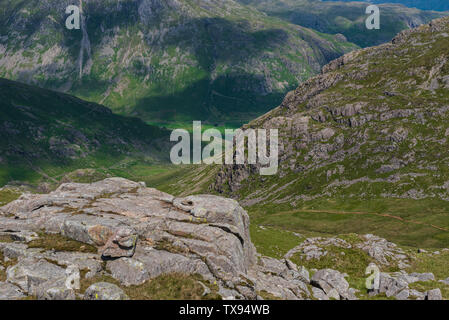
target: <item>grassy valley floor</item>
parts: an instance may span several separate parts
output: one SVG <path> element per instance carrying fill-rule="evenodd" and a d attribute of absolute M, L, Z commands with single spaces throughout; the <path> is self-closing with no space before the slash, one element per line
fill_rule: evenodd
<path fill-rule="evenodd" d="M 326 236 L 344 233 L 370 233 L 378 235 L 398 244 L 407 246 L 440 248 L 449 247 L 449 209 L 446 201 L 431 199 L 416 200 L 408 199 L 399 199 L 343 200 L 327 199 L 309 202 L 294 210 L 283 210 L 281 206 L 259 207 L 248 208 L 253 223 L 281 228 L 290 231 L 310 235 Z"/>
<path fill-rule="evenodd" d="M 431 198 L 418 200 L 408 199 L 383 198 L 378 199 L 317 199 L 305 202 L 295 208 L 275 203 L 246 207 L 251 219 L 252 226 L 262 225 L 297 233 L 307 236 L 332 236 L 344 233 L 356 233 L 361 234 L 372 233 L 403 246 L 430 248 L 442 248 L 449 247 L 449 207 L 446 201 Z M 91 182 L 114 176 L 122 177 L 136 181 L 143 181 L 149 186 L 176 195 L 211 193 L 209 187 L 211 180 L 218 169 L 218 166 L 211 166 L 158 164 L 154 162 L 124 158 L 120 161 L 107 163 L 94 169 L 79 169 L 67 174 L 61 172 L 59 168 L 44 168 L 46 179 L 39 178 L 25 186 L 15 187 L 10 185 L 0 190 L 0 203 L 3 205 L 17 197 L 23 189 L 39 193 L 39 183 L 47 184 L 49 189 L 53 189 L 63 182 Z"/>

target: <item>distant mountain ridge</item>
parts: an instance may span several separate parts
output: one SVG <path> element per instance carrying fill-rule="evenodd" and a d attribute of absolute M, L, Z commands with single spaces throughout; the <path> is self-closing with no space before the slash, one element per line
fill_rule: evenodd
<path fill-rule="evenodd" d="M 417 8 L 422 10 L 449 11 L 449 2 L 444 0 L 365 0 L 368 2 L 375 4 L 392 3 L 397 4 L 401 4 L 408 7 L 413 8 Z M 339 0 L 337 1 L 349 2 L 356 2 L 353 0 Z M 335 1 L 337 0 L 322 0 L 325 1 Z"/>
<path fill-rule="evenodd" d="M 230 122 L 244 123 L 261 114 L 280 102 L 284 94 L 309 77 L 318 73 L 322 65 L 358 47 L 339 36 L 326 35 L 273 18 L 233 0 L 130 0 L 126 1 L 100 0 L 81 1 L 85 23 L 81 24 L 81 30 L 69 30 L 65 29 L 66 7 L 75 2 L 67 0 L 5 0 L 0 3 L 0 76 L 73 94 L 86 100 L 104 104 L 117 113 L 136 116 L 150 122 L 205 120 L 215 123 Z"/>
<path fill-rule="evenodd" d="M 378 45 L 389 41 L 399 32 L 403 30 L 416 27 L 433 19 L 447 15 L 447 13 L 431 11 L 424 11 L 406 7 L 396 4 L 383 4 L 379 5 L 381 14 L 381 24 L 379 30 L 368 30 L 365 25 L 365 21 L 368 16 L 365 11 L 368 5 L 368 2 L 359 1 L 355 2 L 350 1 L 346 2 L 341 2 L 313 0 L 238 0 L 243 3 L 249 4 L 271 16 L 280 18 L 295 24 L 315 29 L 321 32 L 333 34 L 342 34 L 351 42 L 363 47 Z"/>

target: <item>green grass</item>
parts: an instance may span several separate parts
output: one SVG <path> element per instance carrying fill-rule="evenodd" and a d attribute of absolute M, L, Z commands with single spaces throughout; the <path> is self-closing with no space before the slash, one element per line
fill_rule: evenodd
<path fill-rule="evenodd" d="M 291 232 L 283 230 L 276 228 L 259 226 L 252 222 L 250 226 L 250 231 L 251 239 L 255 246 L 257 251 L 263 255 L 268 256 L 275 258 L 280 259 L 291 249 L 295 247 L 301 243 L 305 239 L 300 237 L 299 237 Z"/>
<path fill-rule="evenodd" d="M 5 258 L 2 251 L 0 249 L 0 267 L 1 265 L 4 269 L 5 270 L 0 270 L 0 282 L 2 282 L 6 281 L 7 276 L 6 272 L 8 267 L 15 265 L 18 261 L 17 258 L 14 258 L 10 259 L 6 262 L 5 263 L 4 258 Z"/>
<path fill-rule="evenodd" d="M 2 188 L 1 190 L 0 188 L 0 206 L 3 206 L 15 200 L 20 197 L 21 193 L 18 190 L 6 188 Z"/>
<path fill-rule="evenodd" d="M 439 288 L 441 291 L 443 299 L 448 300 L 449 298 L 449 285 L 447 285 L 437 281 L 419 281 L 421 282 L 416 282 L 409 285 L 410 289 L 414 289 L 419 291 L 422 292 L 426 292 L 426 291 Z"/>
<path fill-rule="evenodd" d="M 64 175 L 63 176 L 60 180 L 62 182 L 87 183 L 91 183 L 102 180 L 106 178 L 110 177 L 110 174 L 103 170 L 95 169 L 81 169 L 70 172 Z"/>
<path fill-rule="evenodd" d="M 370 233 L 383 237 L 388 240 L 404 246 L 443 248 L 449 246 L 449 232 L 430 226 L 434 225 L 447 228 L 449 213 L 445 212 L 444 203 L 439 201 L 420 201 L 402 199 L 397 201 L 385 199 L 384 204 L 390 201 L 391 205 L 384 208 L 382 204 L 374 210 L 369 205 L 370 201 L 360 201 L 356 207 L 345 206 L 341 207 L 337 205 L 333 208 L 327 205 L 311 204 L 304 209 L 286 210 L 281 207 L 277 211 L 274 207 L 248 208 L 252 223 L 274 227 L 310 236 L 330 236 L 345 233 L 357 233 L 361 234 Z M 377 203 L 381 203 L 380 199 Z M 408 206 L 404 205 L 408 202 Z"/>
<path fill-rule="evenodd" d="M 324 256 L 322 256 L 318 259 L 313 259 L 307 260 L 305 255 L 299 252 L 295 254 L 291 257 L 291 260 L 298 265 L 306 267 L 308 270 L 315 269 L 324 269 L 328 268 L 337 270 L 348 275 L 346 279 L 351 287 L 360 291 L 356 294 L 359 298 L 366 299 L 386 299 L 387 297 L 383 295 L 369 297 L 366 287 L 366 280 L 367 276 L 365 273 L 367 266 L 371 263 L 376 263 L 380 268 L 382 272 L 393 272 L 399 270 L 398 266 L 393 263 L 387 266 L 382 266 L 373 258 L 368 255 L 369 254 L 353 245 L 363 240 L 356 234 L 344 234 L 337 237 L 348 242 L 352 247 L 348 248 L 332 245 L 320 246 L 328 253 Z"/>
<path fill-rule="evenodd" d="M 429 253 L 415 253 L 415 258 L 411 264 L 410 271 L 422 273 L 428 272 L 432 272 L 435 276 L 436 280 L 443 280 L 449 278 L 449 252 L 445 251 L 441 251 L 441 253 L 437 255 L 430 253 L 431 249 L 429 249 Z"/>
<path fill-rule="evenodd" d="M 364 251 L 353 246 L 352 248 L 344 248 L 331 245 L 323 247 L 327 252 L 327 255 L 320 258 L 308 260 L 299 253 L 294 254 L 290 259 L 299 266 L 307 267 L 312 277 L 313 273 L 310 269 L 319 269 L 330 268 L 348 274 L 347 280 L 351 287 L 360 291 L 356 294 L 360 299 L 375 300 L 383 300 L 387 299 L 394 300 L 394 297 L 387 298 L 384 293 L 376 296 L 369 296 L 366 287 L 366 278 L 365 271 L 367 266 L 372 262 L 377 262 Z M 251 235 L 251 239 L 260 254 L 275 258 L 280 259 L 291 249 L 299 245 L 306 238 L 296 236 L 292 232 L 273 227 L 260 227 L 253 224 L 250 227 Z M 348 234 L 339 234 L 338 238 L 342 239 L 353 245 L 361 241 L 361 239 L 357 234 L 352 233 Z M 398 267 L 393 264 L 389 266 L 380 266 L 382 272 L 391 272 L 398 271 Z M 420 269 L 431 270 L 437 270 L 427 265 L 422 265 L 421 268 L 412 267 L 410 272 L 425 272 Z M 440 264 L 442 269 L 447 268 L 447 258 L 443 258 Z M 258 294 L 272 300 L 272 296 L 262 292 Z M 407 248 L 408 255 L 412 253 L 411 249 Z"/>
<path fill-rule="evenodd" d="M 274 295 L 269 293 L 269 292 L 262 290 L 263 291 L 258 291 L 257 294 L 263 298 L 265 300 L 281 300 L 280 298 Z"/>
<path fill-rule="evenodd" d="M 130 287 L 125 290 L 133 299 L 144 300 L 203 300 L 218 299 L 217 290 L 218 292 L 218 286 L 209 283 L 209 282 L 202 280 L 200 276 L 190 276 L 179 274 L 170 274 L 166 275 L 162 275 L 152 280 L 148 281 L 144 285 Z M 211 289 L 211 293 L 203 297 L 204 290 L 203 286 L 197 282 L 202 281 L 203 284 Z"/>
<path fill-rule="evenodd" d="M 123 287 L 122 288 L 127 295 L 133 300 L 212 300 L 219 299 L 218 293 L 218 285 L 210 283 L 198 275 L 166 274 L 147 281 L 143 284 L 135 286 Z M 81 284 L 80 292 L 83 292 L 91 285 L 98 282 L 108 282 L 120 286 L 120 282 L 109 276 L 101 275 L 87 279 L 83 277 Z M 204 289 L 200 282 L 210 289 L 210 293 L 204 296 L 203 297 Z"/>
<path fill-rule="evenodd" d="M 32 241 L 27 244 L 29 248 L 41 248 L 45 250 L 53 250 L 57 252 L 72 252 L 93 253 L 97 253 L 97 248 L 91 245 L 70 239 L 65 237 L 58 234 L 40 233 L 38 238 Z"/>
<path fill-rule="evenodd" d="M 0 235 L 0 242 L 7 243 L 13 242 L 14 241 L 11 236 L 7 235 Z"/>
<path fill-rule="evenodd" d="M 239 128 L 243 125 L 249 121 L 243 119 L 238 122 L 225 122 L 223 123 L 219 121 L 213 124 L 206 122 L 202 122 L 201 125 L 202 133 L 208 129 L 218 129 L 224 138 L 225 129 L 230 129 L 234 130 Z M 184 129 L 191 133 L 193 132 L 193 125 L 192 121 L 187 122 L 185 121 L 162 122 L 160 121 L 156 122 L 148 121 L 147 120 L 147 124 L 164 128 L 171 130 L 180 129 Z M 249 118 L 248 120 L 253 120 Z"/>

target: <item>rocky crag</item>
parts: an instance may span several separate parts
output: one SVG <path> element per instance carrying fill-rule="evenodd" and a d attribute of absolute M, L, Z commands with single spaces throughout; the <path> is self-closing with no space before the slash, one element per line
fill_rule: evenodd
<path fill-rule="evenodd" d="M 440 18 L 420 27 L 400 33 L 390 43 L 349 53 L 325 66 L 321 75 L 312 78 L 287 95 L 279 107 L 249 123 L 245 128 L 279 129 L 279 170 L 277 176 L 263 177 L 258 175 L 259 170 L 253 166 L 245 165 L 223 166 L 213 184 L 212 189 L 222 193 L 234 194 L 246 205 L 274 203 L 289 205 L 294 207 L 311 200 L 323 198 L 369 199 L 378 198 L 449 200 L 448 141 L 449 93 L 449 18 Z"/>
<path fill-rule="evenodd" d="M 177 198 L 144 185 L 121 178 L 110 178 L 93 184 L 67 183 L 48 194 L 24 194 L 18 199 L 0 208 L 0 299 L 20 299 L 28 297 L 43 299 L 128 299 L 143 286 L 161 277 L 176 274 L 195 276 L 203 291 L 203 298 L 238 299 L 280 298 L 285 299 L 356 299 L 358 290 L 351 288 L 343 272 L 327 268 L 313 271 L 313 275 L 305 268 L 291 261 L 298 253 L 312 259 L 328 254 L 321 249 L 326 245 L 351 246 L 347 241 L 330 238 L 325 243 L 319 238 L 311 238 L 289 251 L 282 260 L 258 255 L 250 239 L 248 215 L 236 201 L 212 195 L 200 195 Z M 366 252 L 379 265 L 395 265 L 403 269 L 409 266 L 410 258 L 396 246 L 382 239 L 367 235 L 357 246 Z M 441 292 L 409 292 L 406 284 L 430 275 L 409 275 L 400 272 L 393 275 L 382 274 L 380 292 L 391 296 L 425 298 L 432 299 L 441 298 Z"/>

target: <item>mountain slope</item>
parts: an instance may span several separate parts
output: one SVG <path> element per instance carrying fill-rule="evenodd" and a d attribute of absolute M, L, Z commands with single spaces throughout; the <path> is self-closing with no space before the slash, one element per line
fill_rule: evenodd
<path fill-rule="evenodd" d="M 12 180 L 31 181 L 47 174 L 43 172 L 66 171 L 70 169 L 93 167 L 113 164 L 125 157 L 135 158 L 140 157 L 159 162 L 167 159 L 168 151 L 164 150 L 164 145 L 169 142 L 168 131 L 147 125 L 138 119 L 128 118 L 113 114 L 109 109 L 94 103 L 90 103 L 68 95 L 15 82 L 0 78 L 0 134 L 2 138 L 0 142 L 0 186 Z"/>
<path fill-rule="evenodd" d="M 368 30 L 365 25 L 365 21 L 368 16 L 365 11 L 369 4 L 366 2 L 324 2 L 317 0 L 239 0 L 243 3 L 250 4 L 269 15 L 281 18 L 287 21 L 323 32 L 333 34 L 341 33 L 351 42 L 363 47 L 378 45 L 389 41 L 399 32 L 406 29 L 412 28 L 436 18 L 444 16 L 444 13 L 428 11 L 423 11 L 393 4 L 385 4 L 379 5 L 381 16 L 381 23 L 380 30 Z"/>
<path fill-rule="evenodd" d="M 321 75 L 312 78 L 288 94 L 280 106 L 250 123 L 246 127 L 278 128 L 280 137 L 279 172 L 274 176 L 260 176 L 254 166 L 223 166 L 217 175 L 212 189 L 222 193 L 234 194 L 244 204 L 261 213 L 273 213 L 272 217 L 264 216 L 272 223 L 293 226 L 292 218 L 320 232 L 337 232 L 357 230 L 361 232 L 376 230 L 384 236 L 397 237 L 404 243 L 422 241 L 434 245 L 449 244 L 449 203 L 449 152 L 448 146 L 449 126 L 449 18 L 443 18 L 412 30 L 401 32 L 391 43 L 350 53 L 326 66 Z"/>
<path fill-rule="evenodd" d="M 273 18 L 231 0 L 200 1 L 196 0 L 98 0 L 84 1 L 82 30 L 66 30 L 65 25 L 65 7 L 74 1 L 40 0 L 7 0 L 0 3 L 0 76 L 70 93 L 87 100 L 104 104 L 119 113 L 136 116 L 148 121 L 182 121 L 201 120 L 237 122 L 241 124 L 261 114 L 280 102 L 284 94 L 309 77 L 318 73 L 321 66 L 356 47 L 341 37 L 326 35 Z"/>

